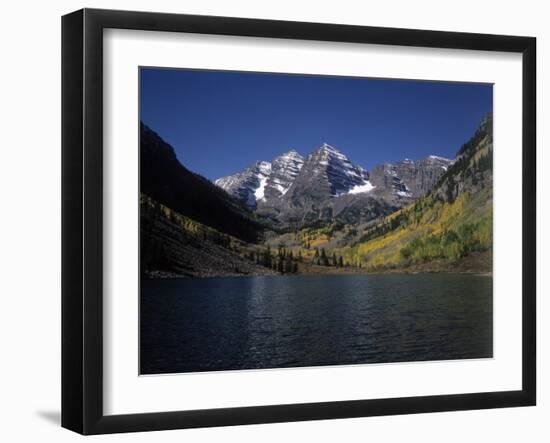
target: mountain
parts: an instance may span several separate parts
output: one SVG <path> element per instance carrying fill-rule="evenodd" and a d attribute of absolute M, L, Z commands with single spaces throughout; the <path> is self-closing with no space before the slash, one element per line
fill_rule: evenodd
<path fill-rule="evenodd" d="M 418 161 L 406 160 L 393 164 L 388 163 L 374 167 L 370 174 L 359 165 L 355 164 L 342 152 L 327 143 L 324 143 L 304 158 L 293 149 L 270 162 L 260 161 L 238 173 L 215 180 L 216 184 L 241 201 L 258 214 L 281 226 L 301 226 L 318 221 L 342 220 L 348 223 L 356 223 L 371 220 L 390 213 L 426 193 L 447 169 L 453 161 L 437 156 L 431 156 Z"/>
<path fill-rule="evenodd" d="M 360 239 L 353 244 L 338 251 L 351 263 L 359 263 L 370 271 L 406 268 L 417 271 L 430 271 L 447 270 L 467 272 L 492 272 L 493 180 L 492 166 L 493 150 L 492 115 L 488 115 L 480 124 L 472 138 L 462 146 L 453 162 L 447 166 L 446 172 L 438 177 L 430 191 L 407 206 L 386 217 L 382 222 L 366 230 Z M 431 178 L 416 172 L 417 177 Z M 439 159 L 430 158 L 430 162 L 437 163 Z"/>
<path fill-rule="evenodd" d="M 369 192 L 373 187 L 369 181 L 369 174 L 361 167 L 352 163 L 347 156 L 328 144 L 325 143 L 308 155 L 303 167 L 288 192 L 288 199 L 294 203 L 300 205 L 303 196 L 307 195 L 309 199 L 324 199 L 328 196 L 335 197 L 349 193 Z"/>
<path fill-rule="evenodd" d="M 303 225 L 321 220 L 332 220 L 335 216 L 334 203 L 342 196 L 360 194 L 365 195 L 374 189 L 369 180 L 369 173 L 358 165 L 352 163 L 348 157 L 337 149 L 325 143 L 307 156 L 302 168 L 287 192 L 279 201 L 268 202 L 263 209 L 264 213 L 271 209 L 277 212 L 276 218 L 284 223 Z"/>
<path fill-rule="evenodd" d="M 263 227 L 254 218 L 252 214 L 243 206 L 239 200 L 234 198 L 205 178 L 185 168 L 178 160 L 172 147 L 157 134 L 141 122 L 140 127 L 140 192 L 183 215 L 203 224 L 246 241 L 256 241 L 262 236 Z"/>
<path fill-rule="evenodd" d="M 271 201 L 276 198 L 280 198 L 286 194 L 300 172 L 304 164 L 304 159 L 296 150 L 291 150 L 275 158 L 271 163 L 271 173 L 266 183 L 265 191 L 261 197 L 260 200 L 267 202 Z"/>
<path fill-rule="evenodd" d="M 230 194 L 238 198 L 249 207 L 255 209 L 260 202 L 265 203 L 281 197 L 286 193 L 299 173 L 304 163 L 303 157 L 294 150 L 291 150 L 275 158 L 272 162 L 260 161 L 238 173 L 215 180 L 215 184 L 223 189 Z"/>
<path fill-rule="evenodd" d="M 426 158 L 414 161 L 415 160 L 406 159 L 395 164 L 387 163 L 375 166 L 371 173 L 371 181 L 380 191 L 384 190 L 388 193 L 404 197 L 410 197 L 417 198 L 425 194 L 430 191 L 440 176 L 446 172 L 448 168 L 452 163 L 452 160 L 439 156 L 431 155 Z"/>
<path fill-rule="evenodd" d="M 240 172 L 233 175 L 221 178 L 215 181 L 215 184 L 231 195 L 239 199 L 250 208 L 255 208 L 258 201 L 264 198 L 264 194 L 267 180 L 271 173 L 271 162 L 260 161 Z"/>

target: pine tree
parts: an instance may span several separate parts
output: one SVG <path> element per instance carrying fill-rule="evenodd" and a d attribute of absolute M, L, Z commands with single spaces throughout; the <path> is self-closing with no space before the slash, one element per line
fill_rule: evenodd
<path fill-rule="evenodd" d="M 324 266 L 328 266 L 329 264 L 328 258 L 327 258 L 325 249 L 323 247 L 321 250 L 321 264 Z"/>
<path fill-rule="evenodd" d="M 446 194 L 447 200 L 448 203 L 452 203 L 454 200 L 455 183 L 452 177 L 450 177 L 447 184 Z"/>
<path fill-rule="evenodd" d="M 285 272 L 292 272 L 293 266 L 292 257 L 291 253 L 287 255 L 285 261 Z"/>
<path fill-rule="evenodd" d="M 272 267 L 271 252 L 269 244 L 268 243 L 266 250 L 264 254 L 263 265 L 264 266 L 270 268 Z"/>
<path fill-rule="evenodd" d="M 277 271 L 281 273 L 284 273 L 284 269 L 283 260 L 281 256 L 280 256 L 277 262 Z"/>

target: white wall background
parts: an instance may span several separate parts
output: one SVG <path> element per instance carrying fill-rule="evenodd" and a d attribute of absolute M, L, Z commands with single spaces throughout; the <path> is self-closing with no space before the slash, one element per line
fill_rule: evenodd
<path fill-rule="evenodd" d="M 66 1 L 35 2 L 21 0 L 3 4 L 0 46 L 0 301 L 0 439 L 8 442 L 31 441 L 73 441 L 85 438 L 59 427 L 60 397 L 60 15 L 84 7 L 127 9 L 324 22 L 537 36 L 538 42 L 539 227 L 550 222 L 549 181 L 542 173 L 550 173 L 550 156 L 543 154 L 543 139 L 548 130 L 550 96 L 542 78 L 550 76 L 550 30 L 545 2 L 530 0 L 518 2 L 466 0 L 451 3 L 427 0 L 381 2 L 280 0 L 267 2 L 240 0 L 190 0 L 184 3 L 156 0 Z M 550 288 L 550 276 L 541 275 L 550 264 L 549 234 L 539 233 L 539 403 L 538 407 L 298 423 L 120 435 L 95 437 L 94 441 L 135 441 L 139 442 L 196 441 L 252 442 L 257 441 L 387 441 L 460 442 L 464 441 L 545 442 L 550 440 L 550 353 L 548 345 L 550 340 L 549 303 L 543 298 Z M 517 177 L 510 177 L 511 186 L 517 182 L 521 172 L 518 165 Z"/>

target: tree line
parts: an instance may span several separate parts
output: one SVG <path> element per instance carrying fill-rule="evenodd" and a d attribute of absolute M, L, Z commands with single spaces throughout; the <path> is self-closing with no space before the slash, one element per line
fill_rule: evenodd
<path fill-rule="evenodd" d="M 331 256 L 327 254 L 324 248 L 319 249 L 315 247 L 315 253 L 313 259 L 313 263 L 321 266 L 325 266 L 344 267 L 343 256 L 337 256 L 334 252 Z"/>
<path fill-rule="evenodd" d="M 291 250 L 290 251 L 280 246 L 275 253 L 272 253 L 270 245 L 267 245 L 266 249 L 262 251 L 250 251 L 248 255 L 249 260 L 253 261 L 257 264 L 274 270 L 283 274 L 288 273 L 298 273 L 298 261 L 302 260 L 301 251 L 295 256 Z"/>
<path fill-rule="evenodd" d="M 280 245 L 276 250 L 272 250 L 271 246 L 267 245 L 265 249 L 249 251 L 246 257 L 257 264 L 274 270 L 281 273 L 298 273 L 298 263 L 309 263 L 320 266 L 335 267 L 343 268 L 350 265 L 347 263 L 345 264 L 342 256 L 335 253 L 330 254 L 323 248 L 316 248 L 313 257 L 309 258 L 303 256 L 301 250 L 295 252 Z"/>

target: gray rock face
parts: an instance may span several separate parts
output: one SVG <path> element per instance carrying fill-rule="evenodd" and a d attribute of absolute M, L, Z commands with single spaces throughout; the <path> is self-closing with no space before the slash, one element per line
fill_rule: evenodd
<path fill-rule="evenodd" d="M 272 162 L 260 161 L 240 172 L 235 174 L 217 179 L 214 183 L 227 192 L 243 201 L 249 207 L 253 209 L 257 208 L 259 204 L 266 204 L 285 195 L 299 173 L 304 163 L 304 159 L 296 150 L 291 150 L 275 158 Z"/>
<path fill-rule="evenodd" d="M 333 204 L 335 199 L 348 194 L 357 194 L 371 191 L 373 187 L 369 180 L 369 174 L 360 166 L 353 164 L 345 155 L 335 148 L 325 143 L 310 154 L 307 158 L 302 169 L 287 193 L 277 206 L 281 211 L 280 218 L 285 221 L 289 221 L 293 223 L 306 223 L 318 220 L 331 220 L 334 216 Z"/>
<path fill-rule="evenodd" d="M 350 160 L 341 152 L 329 145 L 325 143 L 310 154 L 307 158 L 301 173 L 297 176 L 295 181 L 289 192 L 291 200 L 299 200 L 304 192 L 321 194 L 324 198 L 328 193 L 331 197 L 335 197 L 352 192 L 356 192 L 356 188 L 363 186 L 370 189 L 369 182 L 369 174 L 360 166 L 352 164 Z"/>
<path fill-rule="evenodd" d="M 433 155 L 416 161 L 406 159 L 394 164 L 387 163 L 382 165 L 375 166 L 370 174 L 362 167 L 351 162 L 347 156 L 334 147 L 324 143 L 305 158 L 293 150 L 276 158 L 271 162 L 259 162 L 239 173 L 216 180 L 216 184 L 240 199 L 259 214 L 279 224 L 286 225 L 302 225 L 321 220 L 325 221 L 340 220 L 347 223 L 366 222 L 380 216 L 386 215 L 428 192 L 453 161 Z"/>
<path fill-rule="evenodd" d="M 253 165 L 238 173 L 215 180 L 215 184 L 223 189 L 231 195 L 238 198 L 251 208 L 255 208 L 259 199 L 263 198 L 263 193 L 267 180 L 271 173 L 271 163 L 263 161 L 258 161 Z"/>
<path fill-rule="evenodd" d="M 395 195 L 405 197 L 412 197 L 412 194 L 403 182 L 396 169 L 395 165 L 387 163 L 373 167 L 371 174 L 371 180 L 374 186 L 376 186 L 378 192 L 387 194 L 389 196 Z"/>
<path fill-rule="evenodd" d="M 417 198 L 427 193 L 434 185 L 442 174 L 445 172 L 453 161 L 442 157 L 432 155 L 423 159 L 414 161 L 409 159 L 393 164 L 387 163 L 375 166 L 371 173 L 371 181 L 380 191 L 384 190 L 387 193 L 402 197 Z"/>
<path fill-rule="evenodd" d="M 304 159 L 296 150 L 291 150 L 275 158 L 271 163 L 271 173 L 268 178 L 264 192 L 263 201 L 268 202 L 274 199 L 279 198 L 285 195 L 300 172 L 304 164 Z"/>

